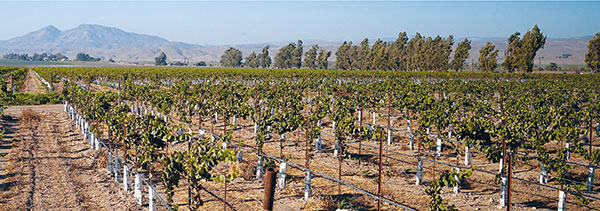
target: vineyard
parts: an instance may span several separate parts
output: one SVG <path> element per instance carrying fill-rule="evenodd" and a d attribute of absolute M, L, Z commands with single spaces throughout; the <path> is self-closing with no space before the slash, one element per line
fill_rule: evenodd
<path fill-rule="evenodd" d="M 272 167 L 277 176 L 274 204 L 275 210 L 501 210 L 505 209 L 580 210 L 600 209 L 600 184 L 594 173 L 600 164 L 600 100 L 600 76 L 589 75 L 360 71 L 157 68 L 32 68 L 48 89 L 63 94 L 65 111 L 97 154 L 97 161 L 133 194 L 138 204 L 161 210 L 260 210 L 264 205 L 264 178 Z M 7 72 L 26 74 L 12 69 L 2 69 Z"/>

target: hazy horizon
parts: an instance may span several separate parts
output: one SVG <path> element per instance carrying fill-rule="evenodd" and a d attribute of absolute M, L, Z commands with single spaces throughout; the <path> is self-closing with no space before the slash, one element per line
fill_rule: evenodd
<path fill-rule="evenodd" d="M 76 27 L 81 24 L 95 24 L 119 28 L 125 31 L 158 36 L 173 41 L 204 45 L 230 45 L 287 42 L 295 40 L 321 40 L 325 41 L 360 40 L 366 37 L 372 40 L 380 38 L 395 38 L 399 32 L 407 32 L 410 37 L 418 32 L 426 36 L 447 36 L 451 34 L 455 37 L 506 37 L 517 31 L 524 33 L 536 24 L 548 38 L 567 38 L 593 35 L 600 30 L 600 22 L 594 21 L 600 8 L 600 2 L 118 2 L 103 1 L 99 2 L 0 2 L 1 7 L 6 9 L 0 15 L 5 20 L 10 20 L 17 16 L 19 21 L 4 21 L 0 24 L 0 40 L 7 40 L 52 25 L 63 31 Z"/>

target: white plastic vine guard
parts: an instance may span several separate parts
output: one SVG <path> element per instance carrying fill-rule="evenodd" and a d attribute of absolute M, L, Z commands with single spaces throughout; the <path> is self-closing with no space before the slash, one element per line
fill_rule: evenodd
<path fill-rule="evenodd" d="M 465 161 L 464 159 L 465 166 L 467 166 L 471 165 L 471 154 L 469 146 L 465 146 Z"/>
<path fill-rule="evenodd" d="M 317 151 L 321 151 L 322 149 L 321 135 L 320 134 L 316 140 L 315 138 L 315 147 Z"/>
<path fill-rule="evenodd" d="M 410 138 L 409 146 L 410 150 L 414 150 L 415 149 L 414 145 L 415 141 L 414 138 L 415 138 L 414 134 L 410 133 L 410 137 L 409 140 Z"/>
<path fill-rule="evenodd" d="M 154 194 L 155 194 L 152 187 L 149 184 L 148 188 L 149 202 L 149 211 L 156 211 L 155 201 L 155 197 Z"/>
<path fill-rule="evenodd" d="M 130 181 L 129 172 L 129 167 L 127 165 L 123 165 L 123 189 L 124 191 L 128 191 L 129 189 L 129 182 L 130 184 L 129 179 Z"/>
<path fill-rule="evenodd" d="M 588 192 L 590 192 L 590 194 L 593 190 L 594 171 L 595 170 L 594 167 L 589 167 L 588 181 L 587 188 Z"/>
<path fill-rule="evenodd" d="M 439 137 L 437 140 L 436 156 L 436 157 L 440 157 L 441 156 L 442 146 L 442 141 Z"/>
<path fill-rule="evenodd" d="M 262 161 L 262 157 L 258 157 L 257 166 L 256 175 L 256 179 L 258 179 L 262 178 L 262 169 L 263 165 Z"/>
<path fill-rule="evenodd" d="M 459 175 L 454 175 L 454 178 L 457 183 L 457 184 L 454 188 L 454 193 L 458 194 L 460 191 L 460 186 L 461 182 L 458 176 Z M 460 168 L 455 168 L 456 172 L 459 173 L 460 173 Z"/>
<path fill-rule="evenodd" d="M 387 140 L 387 144 L 390 145 L 391 145 L 392 141 L 393 141 L 392 130 L 390 129 L 388 129 Z"/>
<path fill-rule="evenodd" d="M 500 204 L 503 208 L 504 207 L 506 206 L 508 201 L 507 194 L 507 179 L 506 177 L 502 177 L 501 179 L 501 183 Z"/>
<path fill-rule="evenodd" d="M 286 186 L 286 179 L 287 163 L 281 163 L 280 166 L 280 168 L 278 176 L 278 187 L 280 190 L 285 188 Z"/>
<path fill-rule="evenodd" d="M 238 151 L 236 158 L 237 162 L 240 163 L 243 161 L 244 152 L 242 151 Z"/>
<path fill-rule="evenodd" d="M 561 211 L 565 210 L 566 208 L 566 194 L 563 190 L 559 191 L 559 195 L 558 210 Z"/>
<path fill-rule="evenodd" d="M 141 176 L 142 177 L 140 173 L 136 173 L 135 182 L 134 193 L 134 197 L 135 201 L 138 205 L 142 205 L 142 199 L 143 197 L 141 188 L 142 188 Z"/>
<path fill-rule="evenodd" d="M 311 175 L 309 171 L 308 171 L 306 172 L 305 173 L 305 188 L 304 197 L 306 200 L 312 196 L 311 183 Z"/>
<path fill-rule="evenodd" d="M 415 185 L 420 185 L 422 183 L 423 169 L 423 164 L 422 160 L 419 160 L 418 163 L 417 167 L 416 180 Z"/>

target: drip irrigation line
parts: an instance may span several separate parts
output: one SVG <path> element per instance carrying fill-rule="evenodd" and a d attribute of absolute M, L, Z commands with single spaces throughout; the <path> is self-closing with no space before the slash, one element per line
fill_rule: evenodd
<path fill-rule="evenodd" d="M 263 206 L 263 202 L 258 199 L 249 193 L 232 181 L 228 184 L 232 184 L 247 195 L 260 204 L 260 206 Z M 214 169 L 214 170 L 223 175 L 225 175 L 224 173 L 216 169 Z M 224 177 L 225 179 L 226 181 L 226 177 Z"/>
<path fill-rule="evenodd" d="M 585 194 L 573 192 L 568 190 L 564 190 L 550 185 L 536 183 L 528 180 L 513 176 L 512 178 L 532 184 L 557 190 L 561 190 L 572 194 L 586 197 L 591 198 L 596 200 L 600 200 L 600 198 L 593 196 Z M 468 167 L 458 166 L 427 158 L 416 156 L 410 155 L 405 153 L 384 149 L 384 151 L 405 156 L 437 163 L 439 164 L 462 169 L 469 169 Z M 182 122 L 177 119 L 165 114 L 162 114 L 172 120 L 178 123 L 183 123 L 188 125 L 188 126 L 203 130 L 213 136 L 217 139 L 222 139 L 218 135 L 211 132 L 212 131 L 205 130 L 195 125 L 188 123 Z M 362 143 L 359 143 L 348 139 L 349 142 L 377 149 L 379 148 L 377 147 Z M 497 175 L 494 173 L 486 170 L 475 168 L 475 171 L 480 171 L 492 175 Z M 324 132 L 321 133 L 329 136 L 336 137 L 332 135 Z M 399 129 L 396 129 L 398 131 L 407 132 Z M 228 143 L 233 146 L 237 146 L 236 145 Z M 461 142 L 455 141 L 459 143 Z M 281 159 L 276 159 L 279 160 Z M 340 183 L 343 184 L 345 183 Z"/>
<path fill-rule="evenodd" d="M 597 200 L 600 200 L 600 198 L 593 196 L 585 194 L 573 192 L 565 189 L 561 189 L 550 185 L 544 184 L 535 183 L 528 180 L 513 176 L 511 178 L 522 181 L 532 184 L 541 186 L 561 191 L 564 191 L 575 195 L 582 196 L 590 198 Z M 468 167 L 464 167 L 446 163 L 440 161 L 434 160 L 427 158 L 411 155 L 404 153 L 399 152 L 385 149 L 383 149 L 384 151 L 409 157 L 415 158 L 437 163 L 439 164 L 457 168 L 466 169 L 468 169 Z M 348 140 L 349 142 L 354 143 L 373 148 L 378 149 L 378 147 L 362 143 L 360 143 L 350 140 Z M 497 174 L 486 170 L 475 168 L 475 171 L 478 171 L 486 173 L 492 175 L 497 175 Z M 331 134 L 326 134 L 329 135 Z"/>
<path fill-rule="evenodd" d="M 419 159 L 418 156 L 409 155 L 401 152 L 390 150 L 384 149 L 385 151 L 394 153 L 395 154 L 403 155 L 407 156 L 411 156 L 415 158 Z M 374 146 L 370 146 L 366 144 L 365 144 L 350 140 L 348 140 L 349 142 L 362 145 L 365 146 L 374 147 L 372 148 L 378 149 L 379 147 Z M 587 183 L 579 181 L 563 178 L 565 180 L 576 183 L 584 185 L 587 185 Z M 323 132 L 320 133 L 328 136 L 335 137 L 333 135 Z M 591 185 L 595 187 L 600 187 L 600 185 L 596 184 Z M 386 157 L 394 159 L 395 158 L 385 155 L 384 156 Z M 587 165 L 579 164 L 582 166 L 589 167 L 589 165 Z M 579 163 L 571 162 L 567 161 L 567 163 L 572 163 L 577 164 Z M 439 161 L 436 161 L 437 163 L 442 164 L 444 164 Z M 461 168 L 468 169 L 467 167 L 459 167 Z M 456 165 L 448 164 L 449 165 L 455 166 Z M 428 161 L 434 161 L 429 159 Z M 426 158 L 420 158 L 423 159 L 428 159 Z"/>
<path fill-rule="evenodd" d="M 262 206 L 263 202 L 259 200 L 247 192 L 241 187 L 239 186 L 235 183 L 231 182 L 230 184 L 232 184 L 242 191 L 247 195 L 256 201 Z M 178 123 L 180 123 L 182 122 L 178 120 L 169 116 L 170 115 L 162 114 L 168 117 L 168 119 L 175 121 Z M 187 123 L 184 124 L 188 124 L 188 126 L 197 128 L 198 129 L 202 129 L 194 125 Z M 212 169 L 213 169 L 219 173 L 223 175 L 225 175 L 224 173 L 216 169 L 214 169 L 214 165 Z M 219 147 L 217 146 L 212 146 L 215 147 Z M 127 103 L 124 104 L 128 105 Z"/>
<path fill-rule="evenodd" d="M 476 145 L 472 144 L 467 144 L 467 143 L 456 140 L 451 139 L 442 137 L 439 137 L 435 135 L 428 135 L 428 137 L 436 139 L 439 139 L 443 141 L 451 142 L 469 146 L 470 147 L 477 147 Z M 375 125 L 375 126 L 380 127 L 394 131 L 416 135 L 416 134 L 410 131 L 396 128 L 392 128 L 387 126 L 383 126 L 376 124 Z M 579 163 L 571 161 L 567 161 L 567 163 L 571 164 L 585 167 L 589 167 L 600 168 L 600 166 L 598 165 L 592 165 Z M 516 152 L 517 155 L 521 155 L 523 156 L 526 154 L 522 152 Z M 373 124 L 368 123 L 364 123 L 370 126 L 373 126 Z"/>
<path fill-rule="evenodd" d="M 281 162 L 286 163 L 291 166 L 301 170 L 303 171 L 307 171 L 325 178 L 335 182 L 339 183 L 369 196 L 383 202 L 387 203 L 391 205 L 394 205 L 403 209 L 412 211 L 415 209 L 412 209 L 403 205 L 381 198 L 371 193 L 344 182 L 336 179 L 325 174 L 309 169 L 303 167 L 299 165 L 274 157 L 265 154 L 259 153 L 249 149 L 239 146 L 235 144 L 231 144 L 231 146 L 247 152 L 255 154 Z"/>
<path fill-rule="evenodd" d="M 167 208 L 170 211 L 172 210 L 168 204 L 156 190 L 154 186 L 152 185 L 145 179 L 142 173 L 141 176 L 141 180 L 142 182 L 150 187 L 154 193 L 156 193 L 155 197 L 159 198 L 159 199 L 161 202 L 161 206 L 163 206 Z M 97 141 L 108 150 L 108 152 L 112 153 L 115 157 L 117 159 L 122 163 L 126 165 L 127 163 L 124 159 L 119 156 L 117 152 L 109 147 L 105 142 L 100 139 Z M 132 168 L 133 172 L 138 173 L 137 169 L 133 169 Z M 83 115 L 77 114 L 78 115 L 82 116 Z M 75 121 L 77 120 L 72 120 Z"/>
<path fill-rule="evenodd" d="M 252 150 L 236 145 L 237 144 L 228 143 L 228 145 L 245 151 L 275 160 L 286 163 L 293 167 L 297 168 L 304 171 L 307 171 L 333 181 L 349 187 L 369 196 L 378 200 L 401 208 L 407 210 L 413 211 L 415 210 L 405 206 L 386 199 L 381 198 L 369 192 L 344 182 L 336 179 L 325 174 L 312 170 L 308 169 L 296 164 L 277 158 L 264 154 L 256 152 Z M 217 140 L 222 138 L 216 134 L 215 134 L 208 130 L 205 130 L 195 125 L 188 123 L 182 122 L 193 128 L 201 129 L 215 137 Z M 175 118 L 168 116 L 170 115 L 162 114 L 168 117 L 168 119 L 172 120 L 178 123 L 183 123 Z"/>

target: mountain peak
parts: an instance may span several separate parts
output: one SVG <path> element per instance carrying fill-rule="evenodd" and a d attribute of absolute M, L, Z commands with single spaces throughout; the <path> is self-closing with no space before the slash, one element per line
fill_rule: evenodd
<path fill-rule="evenodd" d="M 155 36 L 146 35 L 127 32 L 115 27 L 109 27 L 96 24 L 82 24 L 74 28 L 68 30 L 62 31 L 51 25 L 49 25 L 41 29 L 20 37 L 14 38 L 1 43 L 7 49 L 76 49 L 87 48 L 110 49 L 147 47 L 170 46 L 181 46 L 180 44 L 171 42 L 165 39 Z"/>
<path fill-rule="evenodd" d="M 42 45 L 47 42 L 51 42 L 61 35 L 61 31 L 55 27 L 50 25 L 43 28 L 20 37 L 17 37 L 3 42 L 3 46 L 8 46 L 15 45 L 19 48 L 24 48 L 33 47 L 37 46 Z"/>
<path fill-rule="evenodd" d="M 61 31 L 59 29 L 52 25 L 49 25 L 45 27 L 38 31 L 45 31 L 55 33 L 60 33 Z"/>
<path fill-rule="evenodd" d="M 97 24 L 81 24 L 75 28 L 73 29 L 86 29 L 103 30 L 121 30 L 115 27 L 110 27 Z"/>

